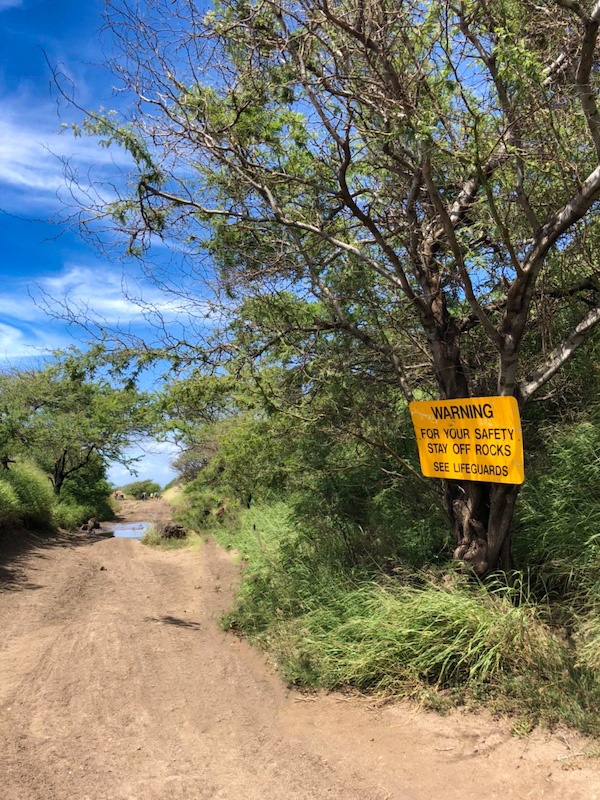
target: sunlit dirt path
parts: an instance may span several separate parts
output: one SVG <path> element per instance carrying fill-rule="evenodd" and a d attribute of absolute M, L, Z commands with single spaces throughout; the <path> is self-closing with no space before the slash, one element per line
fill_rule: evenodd
<path fill-rule="evenodd" d="M 508 727 L 481 716 L 439 717 L 400 705 L 375 706 L 372 701 L 338 695 L 303 695 L 287 690 L 261 655 L 217 626 L 218 615 L 230 597 L 239 570 L 231 557 L 209 541 L 198 551 L 157 552 L 129 539 L 92 540 L 83 536 L 36 543 L 24 552 L 0 560 L 0 799 L 5 800 L 153 800 L 338 798 L 342 800 L 423 800 L 433 798 L 551 798 L 591 800 L 600 797 L 598 762 L 578 755 L 584 745 L 572 735 L 537 735 L 527 741 L 509 736 Z"/>

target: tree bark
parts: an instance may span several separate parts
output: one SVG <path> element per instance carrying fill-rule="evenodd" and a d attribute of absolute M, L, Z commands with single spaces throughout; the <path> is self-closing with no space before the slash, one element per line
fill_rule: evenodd
<path fill-rule="evenodd" d="M 59 496 L 66 477 L 66 463 L 67 451 L 65 450 L 55 461 L 53 467 L 52 482 L 54 493 L 57 497 Z"/>
<path fill-rule="evenodd" d="M 455 481 L 445 481 L 444 505 L 451 523 L 455 545 L 454 558 L 465 562 L 477 575 L 482 576 L 495 570 L 510 571 L 513 567 L 511 555 L 511 539 L 512 521 L 516 499 L 521 486 L 481 481 Z M 432 343 L 432 348 L 440 392 L 445 399 L 457 399 L 469 397 L 471 393 L 467 377 L 463 366 L 454 322 L 444 307 L 442 315 L 444 325 L 436 327 Z"/>
<path fill-rule="evenodd" d="M 447 512 L 451 521 L 456 544 L 453 558 L 463 561 L 470 566 L 477 575 L 482 576 L 494 570 L 509 571 L 513 568 L 511 553 L 511 541 L 512 521 L 516 500 L 520 487 L 517 485 L 467 481 L 447 481 L 445 498 Z"/>

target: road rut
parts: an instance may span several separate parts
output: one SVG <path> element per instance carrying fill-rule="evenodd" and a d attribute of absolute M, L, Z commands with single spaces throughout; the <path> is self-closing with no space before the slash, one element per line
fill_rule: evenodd
<path fill-rule="evenodd" d="M 0 796 L 5 800 L 234 800 L 241 798 L 267 800 L 361 800 L 453 798 L 553 798 L 587 800 L 600 797 L 597 762 L 574 755 L 585 745 L 570 734 L 537 734 L 526 741 L 510 737 L 507 726 L 483 716 L 463 715 L 441 718 L 400 704 L 377 707 L 372 701 L 341 695 L 305 695 L 286 689 L 265 659 L 241 640 L 218 629 L 218 616 L 230 600 L 239 570 L 230 555 L 208 540 L 199 550 L 155 551 L 131 539 L 60 538 L 38 543 L 0 566 Z"/>

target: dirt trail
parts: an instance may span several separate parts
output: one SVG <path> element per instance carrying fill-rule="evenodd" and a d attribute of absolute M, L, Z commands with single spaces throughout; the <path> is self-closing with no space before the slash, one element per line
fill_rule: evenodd
<path fill-rule="evenodd" d="M 564 800 L 600 800 L 599 762 L 580 756 L 586 745 L 573 735 L 535 735 L 527 740 L 511 737 L 506 726 L 479 715 L 455 715 L 443 718 L 402 705 L 383 706 L 343 695 L 309 696 L 287 691 L 261 654 L 217 627 L 218 614 L 229 599 L 239 571 L 230 556 L 208 541 L 199 553 L 188 551 L 156 552 L 131 539 L 93 540 L 83 536 L 40 543 L 0 561 L 0 795 L 3 800 L 243 800 L 293 800 L 297 799 L 382 800 L 553 798 Z M 166 505 L 151 501 L 126 508 L 128 520 L 165 516 Z"/>

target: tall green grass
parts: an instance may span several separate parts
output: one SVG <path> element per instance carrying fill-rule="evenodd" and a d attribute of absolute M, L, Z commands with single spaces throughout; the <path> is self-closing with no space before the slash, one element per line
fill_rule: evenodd
<path fill-rule="evenodd" d="M 3 478 L 0 478 L 0 527 L 6 526 L 14 522 L 19 519 L 20 509 L 20 503 L 17 495 L 11 484 Z"/>
<path fill-rule="evenodd" d="M 588 670 L 578 668 L 569 647 L 544 624 L 530 604 L 515 605 L 509 592 L 492 595 L 482 588 L 463 586 L 450 589 L 427 581 L 420 588 L 366 583 L 353 590 L 335 595 L 299 618 L 276 624 L 267 635 L 270 648 L 275 652 L 290 683 L 317 685 L 330 689 L 348 686 L 406 696 L 426 697 L 439 708 L 450 703 L 484 703 L 497 710 L 514 712 L 531 724 L 562 722 L 600 735 L 596 709 L 600 698 L 600 686 Z"/>
<path fill-rule="evenodd" d="M 362 688 L 393 688 L 422 681 L 442 687 L 470 684 L 475 685 L 497 682 L 501 676 L 517 672 L 524 667 L 538 670 L 552 669 L 560 649 L 537 622 L 534 611 L 526 606 L 515 607 L 508 597 L 491 596 L 484 591 L 444 588 L 431 583 L 418 587 L 388 585 L 383 587 L 373 583 L 365 583 L 324 607 L 315 608 L 303 617 L 303 649 L 306 657 L 318 666 L 319 682 L 328 687 L 352 684 Z"/>
<path fill-rule="evenodd" d="M 546 605 L 548 619 L 554 624 L 561 626 L 573 646 L 578 666 L 591 672 L 595 680 L 600 674 L 600 531 L 600 428 L 588 420 L 563 427 L 559 430 L 541 430 L 544 449 L 533 462 L 518 507 L 514 546 L 515 554 L 533 594 Z"/>
<path fill-rule="evenodd" d="M 55 496 L 50 482 L 46 474 L 35 465 L 25 461 L 20 461 L 9 468 L 0 472 L 0 528 L 6 529 L 12 526 L 25 527 L 41 530 L 59 528 L 73 530 L 92 517 L 97 517 L 108 508 L 107 498 L 103 495 L 99 510 L 97 499 L 90 495 L 90 503 L 78 502 L 76 498 L 66 490 L 59 499 Z"/>
<path fill-rule="evenodd" d="M 257 504 L 242 513 L 234 526 L 221 526 L 213 531 L 218 542 L 228 548 L 236 548 L 244 565 L 244 579 L 237 596 L 236 605 L 227 619 L 226 625 L 252 634 L 260 634 L 268 630 L 273 621 L 296 617 L 313 608 L 322 593 L 328 594 L 332 588 L 346 585 L 349 573 L 336 560 L 324 558 L 321 547 L 302 536 L 292 510 L 286 502 L 277 502 L 270 504 Z"/>
<path fill-rule="evenodd" d="M 590 648 L 579 654 L 567 637 L 547 624 L 547 605 L 528 595 L 525 584 L 514 588 L 475 582 L 458 573 L 398 571 L 397 577 L 371 574 L 322 559 L 322 549 L 311 546 L 286 503 L 257 506 L 243 513 L 238 526 L 218 529 L 216 536 L 223 545 L 237 548 L 245 565 L 243 580 L 235 604 L 223 621 L 224 626 L 241 631 L 274 654 L 286 679 L 292 684 L 333 688 L 352 686 L 360 690 L 423 698 L 438 707 L 453 703 L 485 703 L 498 710 L 515 712 L 522 725 L 565 723 L 600 736 L 600 722 L 596 712 L 600 699 L 600 684 Z"/>
<path fill-rule="evenodd" d="M 187 495 L 187 523 L 212 532 L 224 546 L 237 549 L 244 563 L 243 580 L 234 605 L 222 622 L 226 626 L 243 632 L 275 655 L 288 682 L 329 688 L 351 686 L 361 690 L 424 697 L 437 706 L 459 702 L 480 703 L 517 714 L 521 725 L 563 723 L 600 736 L 600 525 L 600 430 L 589 422 L 542 431 L 530 461 L 516 521 L 514 547 L 519 570 L 511 587 L 478 582 L 443 562 L 445 532 L 439 512 L 415 491 L 399 485 L 380 489 L 371 497 L 356 488 L 359 475 L 347 474 L 335 476 L 336 486 L 314 487 L 308 474 L 305 489 L 286 502 L 257 503 L 245 510 L 236 505 L 229 516 L 218 522 L 203 510 L 215 506 L 223 489 L 195 485 Z"/>
<path fill-rule="evenodd" d="M 50 527 L 52 523 L 53 493 L 49 481 L 42 471 L 30 463 L 20 462 L 3 471 L 0 477 L 0 524 L 6 525 L 16 523 L 38 527 Z"/>
<path fill-rule="evenodd" d="M 527 481 L 519 499 L 514 547 L 515 555 L 520 566 L 534 570 L 549 580 L 562 578 L 597 561 L 600 549 L 600 428 L 590 422 L 581 422 L 556 431 L 546 430 L 544 451 L 539 454 L 528 467 Z"/>
<path fill-rule="evenodd" d="M 56 527 L 69 531 L 72 531 L 78 528 L 93 517 L 97 517 L 97 510 L 90 504 L 83 504 L 77 503 L 73 498 L 65 498 L 55 503 L 53 510 L 53 520 Z"/>

